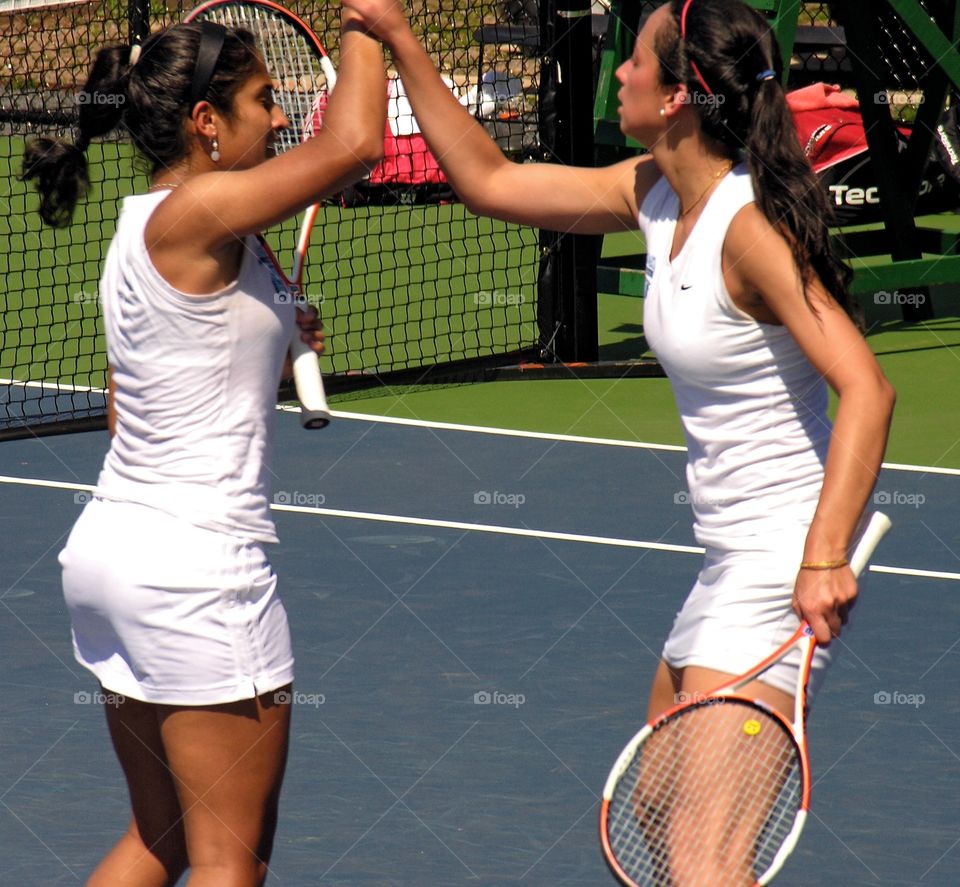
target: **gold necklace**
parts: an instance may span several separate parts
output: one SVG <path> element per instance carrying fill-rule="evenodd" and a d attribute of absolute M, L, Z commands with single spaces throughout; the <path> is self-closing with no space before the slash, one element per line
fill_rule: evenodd
<path fill-rule="evenodd" d="M 148 188 L 148 193 L 164 188 L 174 189 L 180 186 L 183 182 L 160 182 L 152 185 Z"/>
<path fill-rule="evenodd" d="M 698 206 L 719 178 L 728 172 L 732 169 L 733 163 L 730 162 L 716 173 L 712 177 L 706 188 L 694 202 L 687 209 L 680 212 L 678 216 L 678 220 L 682 219 Z"/>

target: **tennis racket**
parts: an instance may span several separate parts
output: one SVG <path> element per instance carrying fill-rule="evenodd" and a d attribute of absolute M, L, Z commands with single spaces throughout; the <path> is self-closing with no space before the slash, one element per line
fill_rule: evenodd
<path fill-rule="evenodd" d="M 244 28 L 254 35 L 274 84 L 274 99 L 290 122 L 289 127 L 278 135 L 275 145 L 277 151 L 288 150 L 314 135 L 318 108 L 337 82 L 334 67 L 320 41 L 307 24 L 285 8 L 268 0 L 210 0 L 187 14 L 185 21 L 209 20 L 229 28 Z M 330 414 L 316 354 L 300 338 L 300 330 L 297 326 L 291 339 L 290 348 L 297 394 L 301 404 L 301 421 L 304 428 L 317 429 L 329 424 Z M 310 239 L 319 208 L 318 203 L 306 209 L 296 247 L 292 274 L 287 278 L 265 241 L 261 240 L 268 256 L 295 299 L 302 298 L 303 270 Z"/>
<path fill-rule="evenodd" d="M 769 884 L 797 843 L 809 809 L 811 783 L 805 729 L 806 688 L 816 643 L 808 623 L 803 622 L 790 640 L 750 670 L 693 702 L 684 702 L 663 713 L 637 733 L 618 758 L 604 786 L 600 822 L 601 840 L 606 861 L 617 878 L 628 887 L 750 887 Z M 797 649 L 801 655 L 793 723 L 760 701 L 737 695 L 737 691 Z M 891 522 L 885 515 L 872 513 L 849 559 L 854 575 L 860 574 Z"/>

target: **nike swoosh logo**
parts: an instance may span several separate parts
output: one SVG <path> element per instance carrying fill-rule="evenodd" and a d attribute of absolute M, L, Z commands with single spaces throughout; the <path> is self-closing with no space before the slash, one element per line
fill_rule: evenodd
<path fill-rule="evenodd" d="M 691 285 L 681 285 L 681 290 L 687 290 L 691 288 L 693 286 Z"/>

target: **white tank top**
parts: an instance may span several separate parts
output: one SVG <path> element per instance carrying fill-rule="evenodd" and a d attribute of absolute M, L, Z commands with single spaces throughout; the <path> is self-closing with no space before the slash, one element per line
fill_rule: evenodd
<path fill-rule="evenodd" d="M 720 181 L 679 254 L 671 263 L 670 257 L 680 203 L 665 177 L 658 180 L 644 201 L 638 217 L 647 242 L 646 291 L 643 320 L 645 336 L 670 378 L 688 444 L 687 480 L 696 538 L 706 546 L 726 549 L 743 546 L 745 537 L 807 528 L 819 497 L 831 429 L 826 386 L 786 327 L 758 322 L 734 305 L 723 280 L 721 253 L 729 224 L 739 210 L 755 200 L 749 174 L 742 164 Z"/>
<path fill-rule="evenodd" d="M 287 290 L 256 237 L 247 237 L 238 279 L 220 292 L 198 297 L 179 293 L 162 278 L 150 259 L 143 238 L 149 216 L 169 192 L 126 197 L 100 282 L 100 290 L 109 359 L 116 388 L 117 427 L 95 491 L 101 498 L 141 503 L 157 508 L 203 527 L 258 541 L 278 541 L 269 509 L 271 453 L 277 386 L 294 322 L 293 299 L 276 297 Z"/>

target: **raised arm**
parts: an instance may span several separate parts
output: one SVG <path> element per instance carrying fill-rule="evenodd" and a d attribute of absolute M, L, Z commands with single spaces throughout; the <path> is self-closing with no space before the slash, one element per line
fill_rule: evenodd
<path fill-rule="evenodd" d="M 154 213 L 147 232 L 152 254 L 156 250 L 186 248 L 209 254 L 222 244 L 269 227 L 353 183 L 381 159 L 386 103 L 383 86 L 383 58 L 379 43 L 363 31 L 352 14 L 345 11 L 341 43 L 339 76 L 324 119 L 324 125 L 315 138 L 285 153 L 249 168 L 210 172 L 192 177 Z M 209 105 L 202 104 L 194 111 L 193 126 L 209 140 L 203 128 L 208 125 Z M 264 78 L 263 101 L 272 102 L 268 77 Z M 214 121 L 211 129 L 232 125 L 230 121 Z"/>
<path fill-rule="evenodd" d="M 394 0 L 384 12 L 382 0 L 345 0 L 344 6 L 360 13 L 366 27 L 388 44 L 422 132 L 458 196 L 474 213 L 545 228 L 580 233 L 606 233 L 636 229 L 638 205 L 659 175 L 650 158 L 634 158 L 600 169 L 534 163 L 516 164 L 507 159 L 486 132 L 449 91 Z"/>

